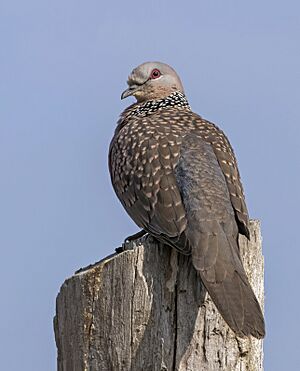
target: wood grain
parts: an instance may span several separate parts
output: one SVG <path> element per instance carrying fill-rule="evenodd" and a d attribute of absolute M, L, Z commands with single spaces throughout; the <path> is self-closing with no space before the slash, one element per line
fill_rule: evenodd
<path fill-rule="evenodd" d="M 57 298 L 54 322 L 55 335 L 58 353 L 57 363 L 58 371 L 141 371 L 160 371 L 164 370 L 193 371 L 197 370 L 206 371 L 224 370 L 237 371 L 261 371 L 263 359 L 262 341 L 252 338 L 241 339 L 236 337 L 223 320 L 203 287 L 189 258 L 164 245 L 157 244 L 151 237 L 147 236 L 125 246 L 129 249 L 120 254 L 109 257 L 67 279 L 62 286 Z M 259 221 L 251 221 L 250 225 L 251 241 L 240 235 L 241 255 L 251 284 L 262 306 L 264 298 L 264 266 Z"/>

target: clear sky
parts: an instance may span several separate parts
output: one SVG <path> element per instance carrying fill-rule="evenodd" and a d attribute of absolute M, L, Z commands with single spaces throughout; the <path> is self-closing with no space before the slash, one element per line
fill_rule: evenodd
<path fill-rule="evenodd" d="M 265 371 L 295 370 L 300 364 L 299 339 L 299 282 L 300 268 L 299 230 L 300 80 L 300 4 L 297 0 L 210 1 L 158 1 L 0 0 L 0 228 L 1 270 L 0 343 L 1 369 L 12 371 L 50 371 L 56 368 L 56 352 L 52 324 L 55 308 L 55 298 L 63 281 L 77 269 L 98 260 L 112 252 L 128 234 L 137 231 L 115 196 L 110 183 L 107 165 L 107 151 L 119 114 L 132 100 L 120 101 L 120 94 L 126 86 L 127 76 L 133 67 L 147 60 L 158 60 L 171 64 L 180 74 L 192 108 L 204 117 L 217 123 L 228 135 L 237 155 L 251 217 L 261 219 L 264 239 L 267 337 L 265 341 Z"/>

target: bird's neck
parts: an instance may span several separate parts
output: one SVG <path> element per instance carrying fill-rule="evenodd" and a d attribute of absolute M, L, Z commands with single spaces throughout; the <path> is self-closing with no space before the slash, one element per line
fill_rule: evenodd
<path fill-rule="evenodd" d="M 169 108 L 173 108 L 190 110 L 191 109 L 189 105 L 188 101 L 185 95 L 178 91 L 176 91 L 164 98 L 146 101 L 142 103 L 136 103 L 132 105 L 125 110 L 121 116 L 122 117 L 127 119 L 134 116 L 140 116 L 142 117 L 151 115 L 158 111 Z"/>

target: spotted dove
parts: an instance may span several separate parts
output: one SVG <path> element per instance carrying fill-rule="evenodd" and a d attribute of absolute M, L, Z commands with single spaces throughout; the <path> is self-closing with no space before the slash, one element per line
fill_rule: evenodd
<path fill-rule="evenodd" d="M 215 125 L 192 112 L 179 77 L 171 66 L 158 62 L 147 62 L 134 69 L 128 79 L 128 89 L 123 92 L 121 99 L 134 95 L 137 102 L 128 107 L 120 116 L 109 150 L 109 166 L 113 187 L 124 208 L 138 226 L 161 242 L 175 248 L 181 253 L 192 256 L 192 262 L 210 296 L 229 327 L 240 337 L 251 335 L 261 339 L 265 334 L 263 314 L 255 295 L 250 285 L 241 261 L 238 242 L 239 233 L 249 238 L 248 214 L 236 159 L 229 141 L 221 130 Z"/>

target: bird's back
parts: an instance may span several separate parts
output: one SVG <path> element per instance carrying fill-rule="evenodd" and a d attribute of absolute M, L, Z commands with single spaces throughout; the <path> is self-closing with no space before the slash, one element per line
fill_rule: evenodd
<path fill-rule="evenodd" d="M 192 133 L 211 145 L 225 178 L 230 200 L 235 214 L 240 233 L 244 234 L 249 238 L 248 223 L 248 216 L 243 189 L 234 153 L 230 144 L 224 133 L 215 125 L 191 111 L 189 107 L 168 107 L 152 112 L 148 115 L 132 114 L 138 105 L 133 105 L 122 114 L 110 146 L 110 169 L 112 181 L 116 192 L 122 203 L 129 214 L 141 228 L 149 229 L 154 215 L 158 195 L 163 199 L 165 192 L 169 191 L 165 184 L 167 178 L 171 178 L 179 160 L 182 142 L 188 133 Z M 174 232 L 178 236 L 178 231 L 182 232 L 186 222 L 183 216 L 184 212 L 181 207 L 171 204 L 178 216 L 177 227 L 173 226 Z M 145 197 L 144 202 L 137 198 L 137 193 L 141 197 Z M 174 179 L 169 179 L 170 186 L 173 186 Z M 175 197 L 180 197 L 176 193 Z"/>

